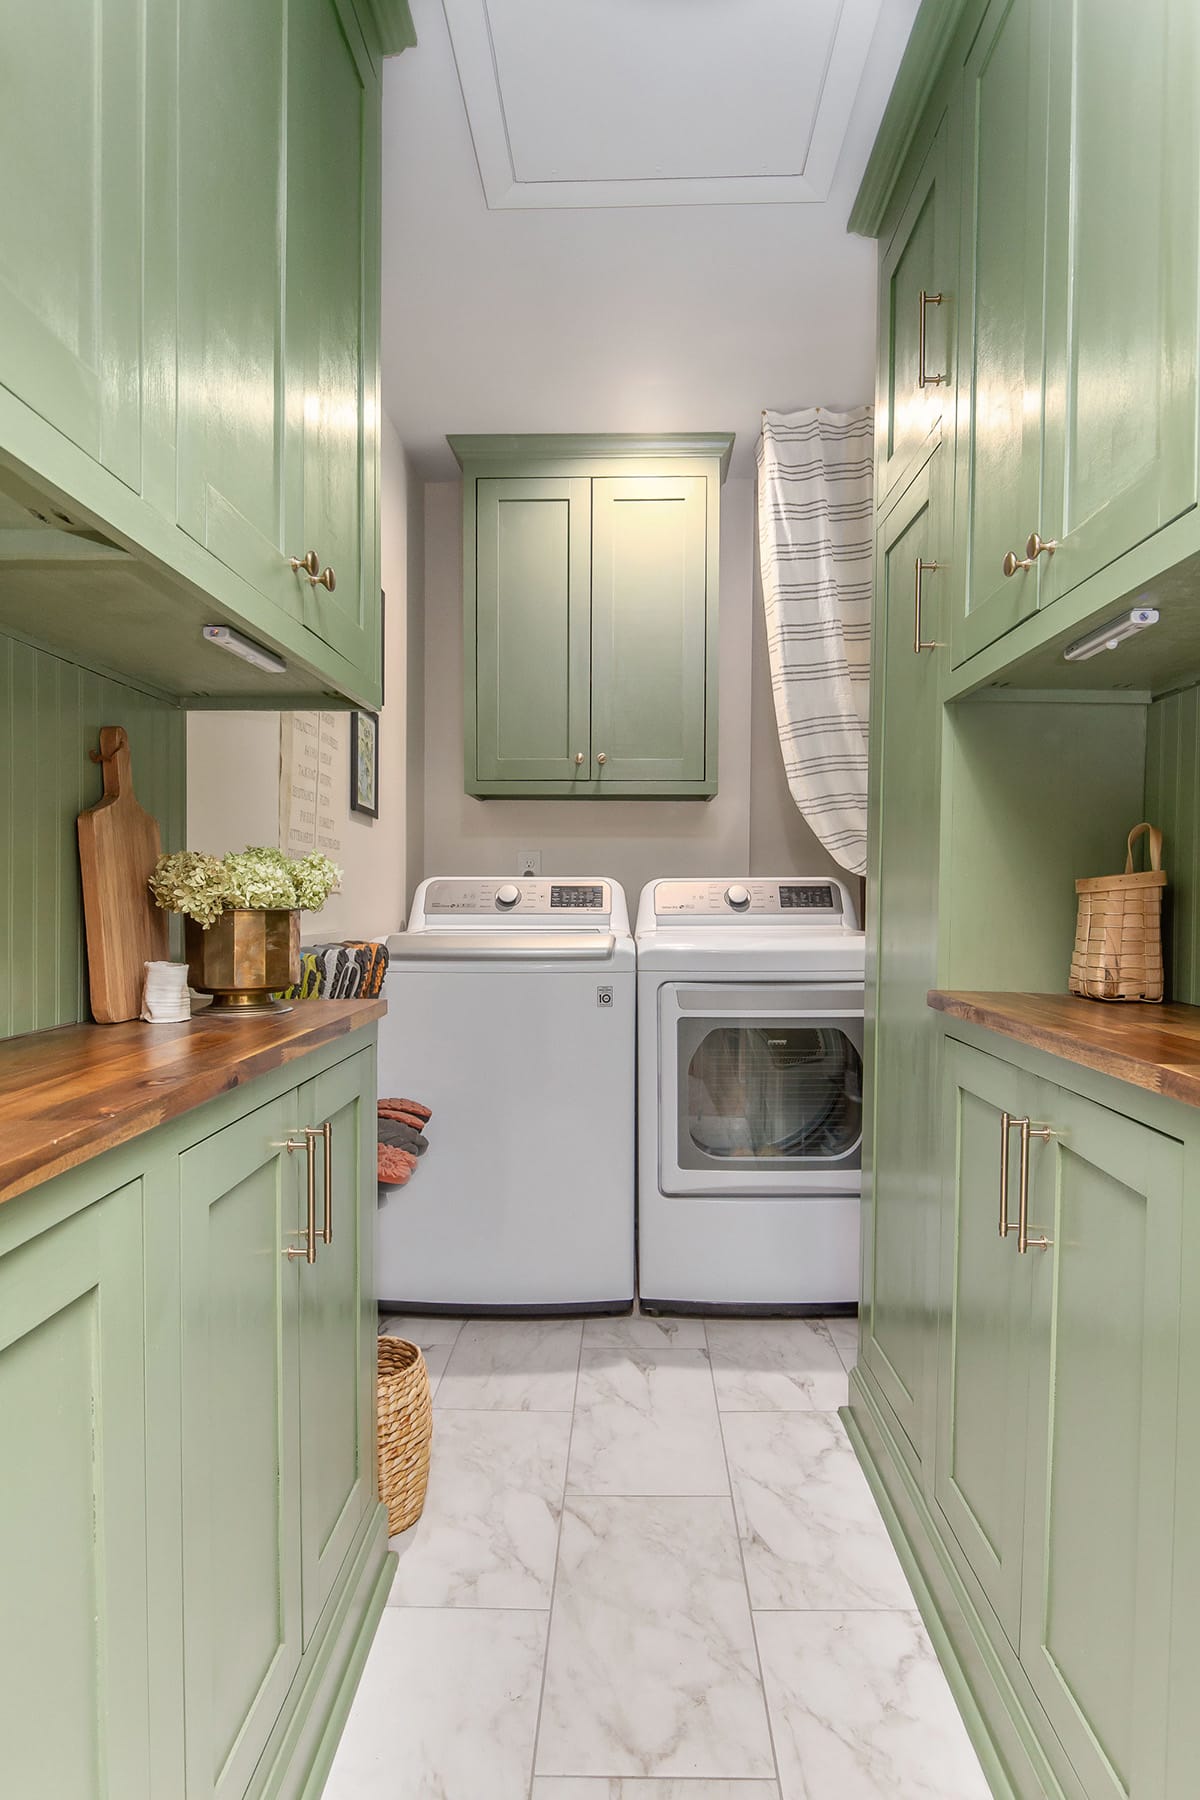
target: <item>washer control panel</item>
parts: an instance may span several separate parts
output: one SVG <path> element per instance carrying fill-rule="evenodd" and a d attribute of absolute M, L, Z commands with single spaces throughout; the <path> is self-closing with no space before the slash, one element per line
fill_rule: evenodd
<path fill-rule="evenodd" d="M 750 877 L 744 881 L 662 881 L 656 885 L 654 900 L 655 916 L 662 921 L 677 918 L 723 918 L 784 919 L 792 923 L 842 925 L 845 911 L 840 883 L 828 880 L 758 880 Z"/>
<path fill-rule="evenodd" d="M 531 919 L 582 920 L 596 924 L 607 922 L 611 913 L 611 892 L 608 883 L 601 881 L 572 881 L 447 878 L 431 882 L 425 901 L 426 917 L 494 917 L 498 915 Z"/>

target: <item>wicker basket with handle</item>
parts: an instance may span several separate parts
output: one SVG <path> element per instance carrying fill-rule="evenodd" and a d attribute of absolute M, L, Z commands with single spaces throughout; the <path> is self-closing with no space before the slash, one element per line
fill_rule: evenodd
<path fill-rule="evenodd" d="M 1069 986 L 1071 993 L 1098 1000 L 1162 1002 L 1164 993 L 1161 930 L 1162 896 L 1168 878 L 1162 868 L 1162 831 L 1144 821 L 1130 832 L 1124 874 L 1076 880 L 1078 915 Z M 1136 874 L 1133 869 L 1133 846 L 1142 833 L 1148 834 L 1151 869 Z"/>
<path fill-rule="evenodd" d="M 378 1452 L 380 1497 L 387 1506 L 389 1536 L 395 1535 L 417 1522 L 424 1504 L 429 1471 L 432 1430 L 431 1391 L 425 1362 L 419 1347 L 403 1339 L 384 1336 L 378 1339 Z"/>

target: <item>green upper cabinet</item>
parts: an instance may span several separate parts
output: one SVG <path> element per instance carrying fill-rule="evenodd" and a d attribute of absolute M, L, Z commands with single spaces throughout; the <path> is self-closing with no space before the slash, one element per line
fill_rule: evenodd
<path fill-rule="evenodd" d="M 944 118 L 923 162 L 904 210 L 881 257 L 879 363 L 876 415 L 876 505 L 882 510 L 934 446 L 944 418 L 953 419 L 955 385 L 953 371 L 957 222 L 949 194 L 950 178 L 947 155 L 948 124 Z"/>
<path fill-rule="evenodd" d="M 1087 6 L 1055 6 L 1052 13 L 1046 300 L 1046 438 L 1038 534 L 1059 548 L 1041 557 L 1040 603 L 1056 600 L 1197 503 L 1197 336 L 1200 325 L 1200 138 L 1195 97 L 1200 58 L 1200 18 L 1193 0 L 1145 0 L 1135 9 L 1117 0 L 1088 0 Z"/>
<path fill-rule="evenodd" d="M 473 531 L 477 569 L 476 590 L 467 598 L 467 662 L 474 656 L 474 694 L 467 688 L 467 767 L 482 783 L 567 783 L 587 780 L 590 768 L 590 575 L 591 485 L 585 478 L 487 478 L 478 480 Z"/>
<path fill-rule="evenodd" d="M 957 532 L 962 573 L 954 626 L 954 662 L 959 663 L 1037 610 L 1036 568 L 1012 570 L 1010 556 L 1023 560 L 1025 539 L 1039 517 L 1042 422 L 1042 312 L 1047 90 L 1047 0 L 991 0 L 966 58 L 961 91 L 962 197 L 958 377 Z"/>
<path fill-rule="evenodd" d="M 334 573 L 335 588 L 300 582 L 304 624 L 356 666 L 377 673 L 379 638 L 378 500 L 381 100 L 380 82 L 353 11 L 334 0 L 299 8 L 293 4 L 289 43 L 287 358 L 291 411 L 302 437 L 301 467 L 290 534 Z"/>
<path fill-rule="evenodd" d="M 471 795 L 568 798 L 708 797 L 716 792 L 719 490 L 732 438 L 597 438 L 457 438 L 450 441 L 464 469 L 465 787 Z"/>
<path fill-rule="evenodd" d="M 36 5 L 8 4 L 3 13 L 4 97 L 0 125 L 0 384 L 85 455 L 135 491 L 140 485 L 142 382 L 142 248 L 144 0 L 104 0 L 82 9 L 65 0 Z"/>
<path fill-rule="evenodd" d="M 872 1102 L 867 1150 L 863 1241 L 862 1354 L 907 1439 L 914 1463 L 923 1463 L 931 1447 L 935 1311 L 933 1274 L 938 1238 L 937 1111 L 914 1097 L 936 1094 L 940 1032 L 925 995 L 937 982 L 941 735 L 940 666 L 944 660 L 946 506 L 942 486 L 941 449 L 882 522 L 877 539 L 871 752 L 870 870 L 867 915 L 871 936 L 871 964 L 867 998 Z"/>

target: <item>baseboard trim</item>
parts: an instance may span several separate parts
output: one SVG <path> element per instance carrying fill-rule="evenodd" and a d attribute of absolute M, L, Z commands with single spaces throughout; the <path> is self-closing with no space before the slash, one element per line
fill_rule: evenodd
<path fill-rule="evenodd" d="M 397 1558 L 388 1549 L 386 1508 L 378 1503 L 369 1516 L 347 1566 L 345 1583 L 307 1667 L 303 1667 L 248 1793 L 255 1800 L 318 1800 L 323 1790 L 391 1585 Z"/>
<path fill-rule="evenodd" d="M 850 1405 L 840 1413 L 886 1524 L 951 1689 L 996 1800 L 1087 1800 L 1081 1788 L 1069 1777 L 1066 1785 L 1047 1759 L 1031 1718 L 991 1645 L 984 1624 L 942 1542 L 925 1498 L 913 1479 L 890 1429 L 884 1407 L 871 1390 L 869 1374 L 858 1368 L 852 1373 Z"/>

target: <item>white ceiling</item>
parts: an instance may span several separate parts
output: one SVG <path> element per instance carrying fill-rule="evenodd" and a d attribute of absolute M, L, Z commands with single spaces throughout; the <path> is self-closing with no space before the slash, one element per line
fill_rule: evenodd
<path fill-rule="evenodd" d="M 750 474 L 760 408 L 865 402 L 873 391 L 875 246 L 845 234 L 845 222 L 916 8 L 918 0 L 444 0 L 412 0 L 419 45 L 385 65 L 383 403 L 419 468 L 428 478 L 455 474 L 446 432 L 736 430 L 734 473 Z"/>

